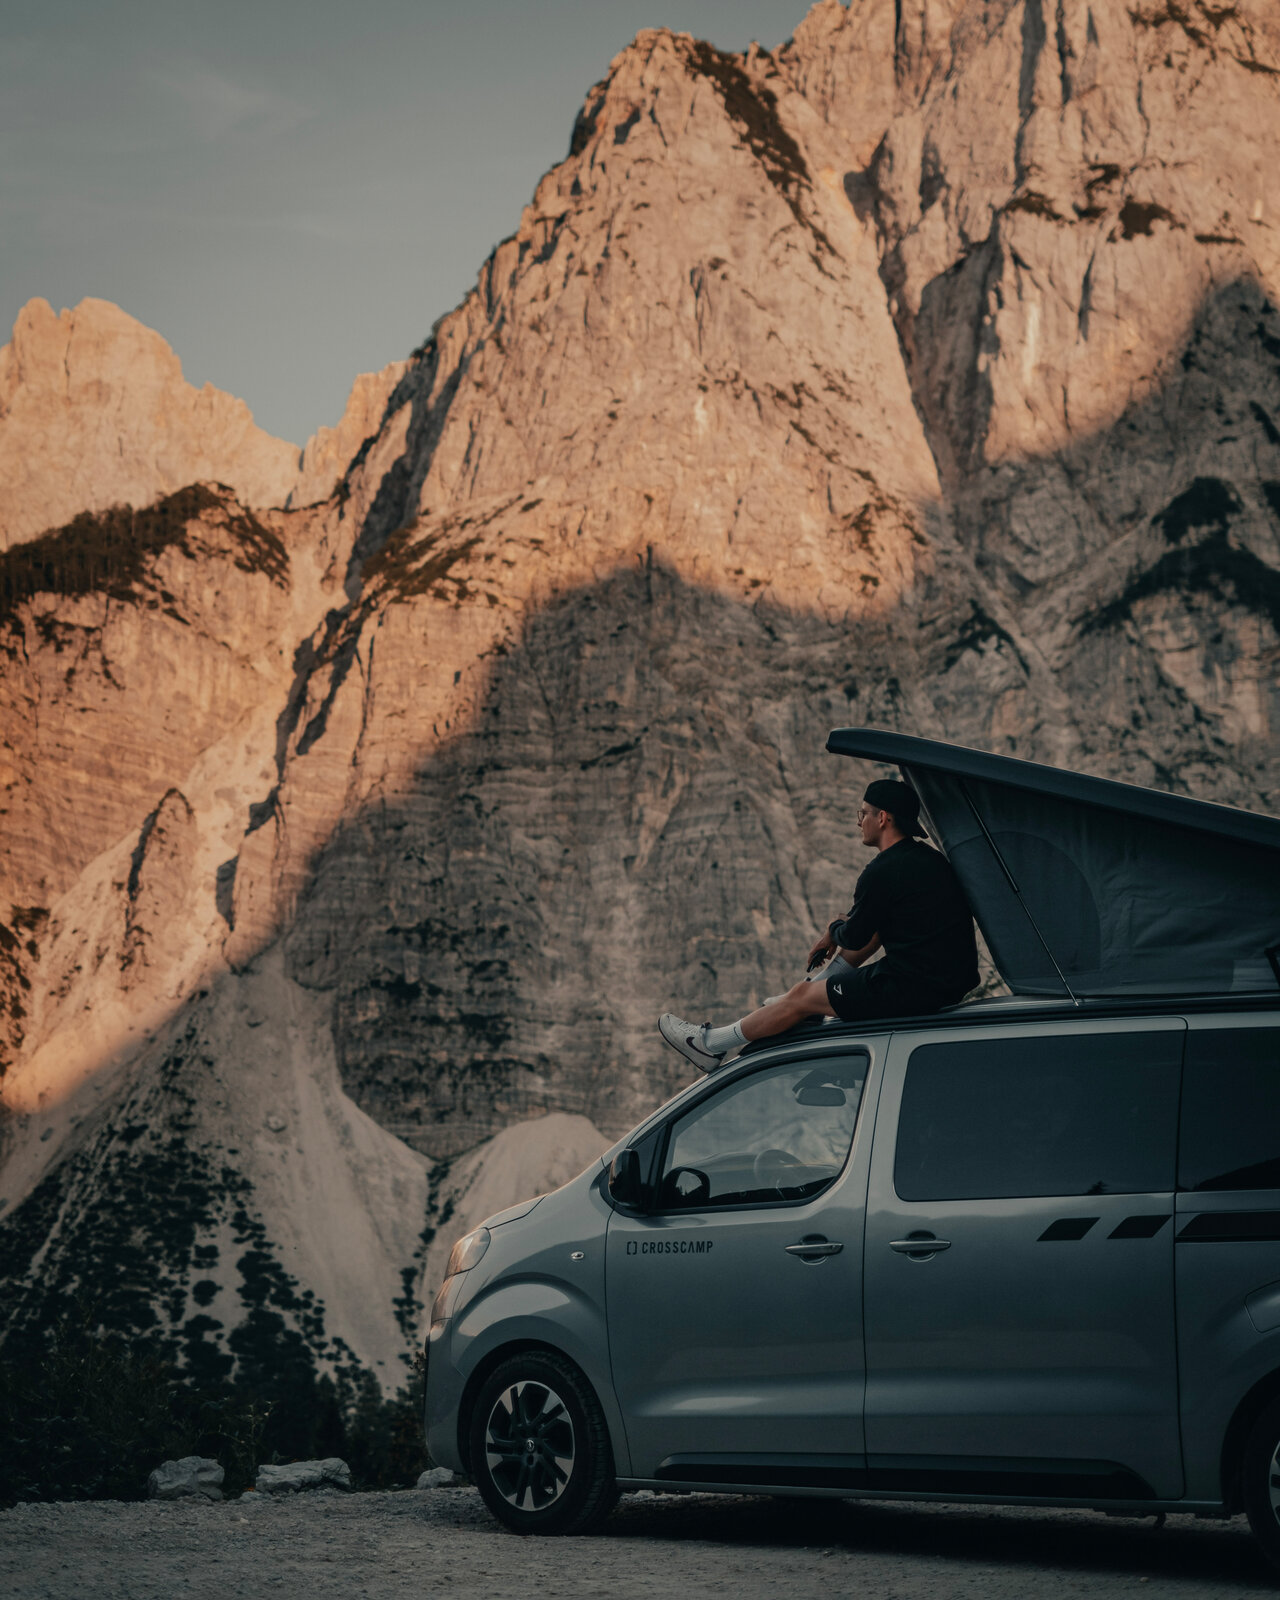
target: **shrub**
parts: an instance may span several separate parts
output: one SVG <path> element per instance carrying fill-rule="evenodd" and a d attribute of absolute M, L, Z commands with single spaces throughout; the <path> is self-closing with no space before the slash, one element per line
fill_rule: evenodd
<path fill-rule="evenodd" d="M 196 1454 L 218 1460 L 225 1470 L 224 1493 L 234 1496 L 252 1483 L 258 1464 L 336 1454 L 349 1462 L 357 1488 L 383 1488 L 412 1483 L 427 1464 L 421 1421 L 421 1381 L 417 1378 L 393 1400 L 384 1400 L 372 1375 L 317 1377 L 307 1406 L 293 1394 L 278 1412 L 268 1384 L 253 1388 L 231 1381 L 196 1381 L 152 1347 L 100 1329 L 93 1315 L 78 1307 L 40 1339 L 0 1354 L 0 1506 L 23 1500 L 144 1499 L 149 1472 L 163 1461 Z"/>

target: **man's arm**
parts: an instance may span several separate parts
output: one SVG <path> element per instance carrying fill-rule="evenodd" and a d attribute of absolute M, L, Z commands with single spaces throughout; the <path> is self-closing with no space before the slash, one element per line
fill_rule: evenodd
<path fill-rule="evenodd" d="M 841 958 L 854 968 L 860 966 L 878 951 L 882 946 L 880 935 L 875 932 L 866 944 L 857 950 L 853 950 L 840 946 L 829 933 L 819 937 L 809 955 L 807 970 L 812 970 L 830 957 Z"/>
<path fill-rule="evenodd" d="M 883 892 L 875 861 L 859 873 L 858 884 L 853 892 L 853 906 L 842 922 L 835 922 L 827 928 L 832 948 L 857 967 L 880 948 L 880 920 L 883 910 Z"/>
<path fill-rule="evenodd" d="M 879 917 L 874 871 L 868 866 L 859 877 L 855 890 L 854 904 L 846 918 L 833 920 L 815 942 L 808 956 L 808 971 L 843 948 L 841 941 L 849 937 L 862 939 L 862 961 L 879 947 L 878 921 Z"/>
<path fill-rule="evenodd" d="M 844 960 L 852 967 L 859 967 L 878 951 L 881 947 L 882 942 L 877 932 L 866 945 L 855 951 L 837 946 L 835 952 L 836 957 Z"/>

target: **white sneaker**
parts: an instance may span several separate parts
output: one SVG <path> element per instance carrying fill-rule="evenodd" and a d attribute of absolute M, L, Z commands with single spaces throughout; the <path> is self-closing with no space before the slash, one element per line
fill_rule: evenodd
<path fill-rule="evenodd" d="M 718 1067 L 724 1058 L 724 1053 L 716 1054 L 706 1049 L 703 1043 L 705 1025 L 693 1025 L 668 1012 L 659 1018 L 658 1027 L 664 1041 L 704 1072 L 709 1072 Z"/>

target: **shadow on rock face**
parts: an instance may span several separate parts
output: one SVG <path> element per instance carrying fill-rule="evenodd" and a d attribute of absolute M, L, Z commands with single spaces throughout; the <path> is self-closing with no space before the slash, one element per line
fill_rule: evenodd
<path fill-rule="evenodd" d="M 1081 768 L 1255 807 L 1280 788 L 1274 658 L 1280 627 L 1277 521 L 1280 511 L 1280 366 L 1267 343 L 1274 313 L 1252 283 L 1231 284 L 1213 296 L 1160 390 L 1071 454 L 1009 468 L 1009 519 L 1072 483 L 1097 520 L 1062 574 L 992 617 L 978 579 L 936 574 L 905 610 L 853 628 L 733 600 L 690 584 L 655 560 L 554 598 L 530 616 L 409 786 L 343 823 L 317 856 L 288 938 L 290 969 L 299 981 L 331 991 L 345 1086 L 376 1119 L 431 1155 L 454 1154 L 513 1119 L 553 1108 L 580 1113 L 618 1133 L 679 1077 L 653 1046 L 652 1017 L 670 1005 L 696 1015 L 735 1013 L 786 982 L 812 929 L 848 898 L 863 857 L 847 821 L 859 775 L 821 753 L 830 726 L 871 722 L 997 749 L 1016 726 L 1018 754 L 1038 753 L 1036 663 L 1063 689 L 1069 739 Z"/>

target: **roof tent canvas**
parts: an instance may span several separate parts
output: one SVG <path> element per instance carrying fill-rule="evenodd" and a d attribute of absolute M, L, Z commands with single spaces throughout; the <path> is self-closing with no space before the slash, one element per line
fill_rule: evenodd
<path fill-rule="evenodd" d="M 1169 994 L 1275 992 L 1280 985 L 1280 819 L 930 740 L 873 729 L 838 729 L 826 741 L 830 752 L 896 765 L 919 795 L 925 823 L 956 869 L 998 970 L 1014 994 L 1079 998 Z"/>

